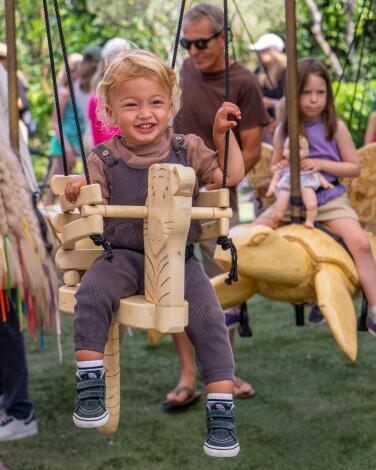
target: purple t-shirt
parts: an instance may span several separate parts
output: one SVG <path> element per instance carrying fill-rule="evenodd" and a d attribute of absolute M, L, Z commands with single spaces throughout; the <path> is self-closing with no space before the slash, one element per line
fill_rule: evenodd
<path fill-rule="evenodd" d="M 327 132 L 325 125 L 322 121 L 315 121 L 304 125 L 306 135 L 309 145 L 309 153 L 308 158 L 316 158 L 329 160 L 338 162 L 341 161 L 340 155 L 335 139 L 327 140 L 326 136 Z M 344 184 L 340 183 L 333 188 L 323 189 L 317 192 L 317 199 L 319 207 L 337 198 L 346 192 L 346 187 Z M 334 176 L 325 172 L 320 173 L 331 183 L 338 179 Z"/>

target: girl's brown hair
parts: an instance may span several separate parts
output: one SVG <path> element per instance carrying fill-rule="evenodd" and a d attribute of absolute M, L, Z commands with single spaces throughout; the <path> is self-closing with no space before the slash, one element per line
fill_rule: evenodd
<path fill-rule="evenodd" d="M 334 102 L 334 97 L 329 76 L 326 68 L 324 64 L 320 59 L 313 57 L 308 57 L 298 61 L 298 99 L 299 101 L 308 78 L 312 74 L 320 77 L 325 81 L 327 90 L 327 99 L 325 107 L 322 114 L 322 120 L 327 130 L 326 140 L 332 140 L 337 129 L 337 117 Z M 300 132 L 305 135 L 303 124 L 303 116 L 299 108 L 299 118 Z M 283 127 L 283 133 L 286 137 L 288 134 L 288 129 L 287 114 L 286 112 Z"/>

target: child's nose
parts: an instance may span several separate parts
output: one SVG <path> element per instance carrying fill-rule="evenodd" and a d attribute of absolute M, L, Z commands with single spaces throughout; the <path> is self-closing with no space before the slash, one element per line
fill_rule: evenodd
<path fill-rule="evenodd" d="M 145 106 L 142 106 L 139 112 L 139 116 L 142 117 L 147 117 L 151 115 L 151 110 L 149 106 L 147 105 L 143 105 Z"/>

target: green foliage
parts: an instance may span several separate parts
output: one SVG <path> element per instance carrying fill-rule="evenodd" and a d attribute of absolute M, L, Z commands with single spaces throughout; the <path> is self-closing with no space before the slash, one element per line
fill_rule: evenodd
<path fill-rule="evenodd" d="M 376 109 L 376 80 L 368 82 L 350 83 L 334 83 L 333 86 L 334 93 L 336 93 L 339 85 L 339 89 L 335 100 L 337 113 L 347 124 L 357 147 L 363 146 L 364 136 L 368 118 L 371 112 Z"/>
<path fill-rule="evenodd" d="M 168 60 L 171 56 L 179 10 L 179 2 L 160 0 L 112 0 L 110 4 L 99 0 L 58 0 L 68 53 L 79 52 L 89 44 L 103 45 L 107 40 L 115 36 L 123 36 L 143 48 L 150 49 Z M 48 52 L 43 15 L 42 1 L 16 0 L 17 50 L 19 68 L 28 79 L 30 88 L 29 96 L 32 112 L 38 127 L 37 135 L 31 144 L 47 152 L 51 131 L 50 117 L 53 107 L 53 101 Z M 364 48 L 360 70 L 360 80 L 365 83 L 376 75 L 375 60 L 376 28 L 372 27 L 375 22 L 375 12 L 369 9 L 371 0 L 315 0 L 322 14 L 322 32 L 345 69 L 344 82 L 354 82 L 360 61 L 360 50 Z M 252 2 L 248 0 L 236 0 L 252 38 L 248 37 L 233 3 L 229 1 L 230 22 L 234 37 L 236 57 L 254 70 L 257 58 L 248 52 L 248 45 L 265 32 L 274 32 L 285 37 L 285 15 L 282 0 L 269 0 L 265 2 Z M 297 2 L 297 14 L 298 56 L 316 55 L 324 59 L 330 68 L 329 62 L 314 38 L 311 28 L 313 23 L 312 16 L 305 2 Z M 372 97 L 366 96 L 361 107 L 363 84 L 359 85 L 350 127 L 358 144 L 365 127 L 365 117 L 371 106 Z M 343 83 L 337 101 L 339 110 L 346 120 L 349 116 L 353 85 Z M 57 72 L 62 64 L 62 56 L 52 2 L 48 1 Z M 354 47 L 350 54 L 348 50 L 347 30 L 351 17 L 356 25 Z M 5 25 L 5 2 L 0 2 L 0 25 Z M 37 161 L 37 173 L 43 172 L 44 161 Z M 347 7 L 351 3 L 355 6 L 352 16 Z M 5 26 L 0 34 L 0 40 L 5 40 Z M 178 67 L 184 56 L 181 52 L 178 56 Z M 190 1 L 186 5 L 186 10 L 197 2 Z"/>

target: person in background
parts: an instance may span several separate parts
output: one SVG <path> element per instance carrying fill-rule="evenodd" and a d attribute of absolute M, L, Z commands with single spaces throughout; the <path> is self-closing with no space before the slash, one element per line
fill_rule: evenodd
<path fill-rule="evenodd" d="M 12 289 L 9 298 L 9 311 L 5 322 L 0 314 L 0 442 L 18 439 L 38 434 L 38 425 L 35 415 L 33 405 L 28 394 L 28 372 L 23 334 L 20 330 L 16 299 L 16 290 Z M 8 79 L 6 69 L 0 64 L 0 157 L 2 165 L 6 164 L 6 158 L 17 158 L 10 148 L 8 118 Z M 20 155 L 27 151 L 27 145 L 20 145 Z M 27 180 L 25 172 L 20 170 L 20 177 L 25 178 L 25 184 Z M 4 233 L 0 233 L 1 244 L 2 242 Z M 3 299 L 5 294 L 3 290 L 1 294 Z M 23 138 L 20 134 L 20 144 Z M 24 187 L 29 189 L 29 183 Z M 25 159 L 21 158 L 21 165 Z"/>
<path fill-rule="evenodd" d="M 364 140 L 364 145 L 367 145 L 371 143 L 376 142 L 376 111 L 375 111 L 370 114 L 368 121 L 367 127 Z"/>
<path fill-rule="evenodd" d="M 270 118 L 270 124 L 265 128 L 264 137 L 264 141 L 271 144 L 275 128 L 277 124 L 276 117 L 276 108 L 280 99 L 284 96 L 284 92 L 285 76 L 287 60 L 286 54 L 284 54 L 284 42 L 280 37 L 272 33 L 268 33 L 260 37 L 255 43 L 250 45 L 249 49 L 257 53 L 261 65 L 256 70 L 256 74 L 262 90 L 263 96 L 263 102 Z"/>
<path fill-rule="evenodd" d="M 96 88 L 104 74 L 106 64 L 113 56 L 122 51 L 129 50 L 137 46 L 123 38 L 115 37 L 106 42 L 101 51 L 101 60 L 98 65 L 97 71 L 93 77 L 92 84 L 92 89 L 94 91 L 89 100 L 88 109 L 88 114 L 93 142 L 95 146 L 110 139 L 115 135 L 121 135 L 120 130 L 104 124 L 98 119 L 98 111 L 100 111 L 100 103 L 96 95 Z"/>
<path fill-rule="evenodd" d="M 28 90 L 28 84 L 26 79 L 22 72 L 18 70 L 17 73 L 18 101 L 19 114 L 20 120 L 21 125 L 22 123 L 21 131 L 25 140 L 27 141 L 29 137 L 34 137 L 36 130 L 36 125 L 31 114 L 29 101 L 27 96 Z M 0 63 L 7 71 L 7 44 L 0 42 Z"/>
<path fill-rule="evenodd" d="M 198 135 L 207 147 L 214 149 L 212 128 L 217 110 L 223 100 L 225 90 L 224 73 L 225 66 L 224 51 L 223 10 L 216 5 L 208 4 L 199 4 L 185 14 L 183 22 L 183 33 L 180 43 L 182 47 L 188 51 L 189 57 L 184 61 L 180 75 L 183 105 L 174 122 L 174 129 L 177 133 Z M 234 134 L 241 149 L 246 173 L 259 161 L 263 127 L 268 124 L 268 116 L 263 106 L 261 93 L 256 76 L 236 61 L 231 61 L 229 69 L 230 89 L 230 100 L 240 108 L 242 119 L 234 130 Z M 186 334 L 182 333 L 173 335 L 181 366 L 180 376 L 177 386 L 167 395 L 162 407 L 167 411 L 191 405 L 200 397 L 196 387 L 196 370 L 193 358 L 192 346 Z M 215 239 L 200 243 L 204 269 L 209 278 L 224 273 L 212 257 L 217 244 Z M 254 387 L 238 377 L 234 377 L 234 397 L 239 398 L 248 398 L 255 395 Z M 233 343 L 235 330 L 231 327 L 238 324 L 241 319 L 241 307 L 239 306 L 225 312 L 226 322 L 229 329 L 231 342 Z M 233 211 L 232 225 L 239 223 L 236 190 L 235 186 L 230 188 L 230 204 Z"/>
<path fill-rule="evenodd" d="M 68 79 L 64 65 L 58 74 L 58 96 L 62 120 L 63 136 L 67 160 L 68 174 L 70 174 L 74 166 L 76 159 L 80 152 L 79 138 L 75 121 L 73 107 L 68 86 Z M 55 109 L 52 116 L 52 122 L 54 133 L 50 143 L 50 158 L 53 158 L 50 175 L 50 177 L 56 174 L 63 174 L 63 166 L 62 151 L 60 141 L 57 114 Z M 73 85 L 74 88 L 79 78 L 79 70 L 83 55 L 76 53 L 69 55 L 68 59 Z M 76 102 L 81 132 L 84 136 L 85 128 L 84 114 Z M 49 205 L 54 203 L 55 197 L 50 187 L 45 204 Z"/>
<path fill-rule="evenodd" d="M 99 46 L 91 45 L 85 48 L 82 52 L 83 59 L 79 65 L 78 78 L 74 83 L 74 90 L 76 101 L 83 114 L 85 122 L 85 132 L 83 137 L 84 141 L 85 150 L 91 151 L 93 144 L 92 130 L 89 119 L 89 101 L 92 94 L 92 81 L 101 60 L 101 49 Z"/>

